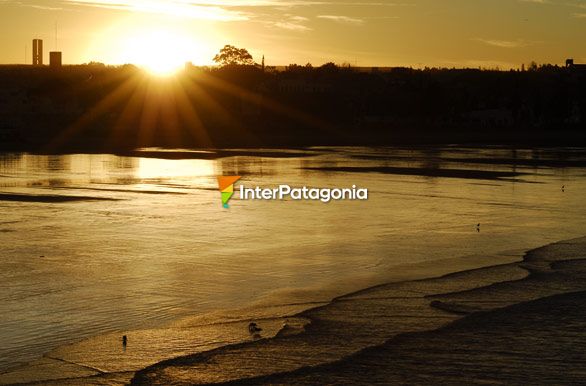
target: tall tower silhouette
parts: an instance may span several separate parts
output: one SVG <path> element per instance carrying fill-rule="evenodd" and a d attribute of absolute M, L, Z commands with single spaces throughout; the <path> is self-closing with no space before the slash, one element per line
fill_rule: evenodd
<path fill-rule="evenodd" d="M 40 39 L 34 39 L 33 42 L 33 55 L 32 53 L 33 64 L 38 66 L 43 65 L 43 41 Z"/>

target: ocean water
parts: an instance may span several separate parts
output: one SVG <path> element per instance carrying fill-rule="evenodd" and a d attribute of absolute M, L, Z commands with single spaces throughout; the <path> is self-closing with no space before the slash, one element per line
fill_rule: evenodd
<path fill-rule="evenodd" d="M 442 148 L 313 148 L 302 150 L 249 150 L 214 153 L 179 152 L 170 153 L 151 149 L 142 156 L 126 157 L 102 154 L 49 155 L 1 154 L 0 164 L 0 369 L 6 369 L 38 359 L 45 353 L 75 342 L 85 342 L 86 356 L 96 347 L 91 340 L 129 330 L 155 331 L 162 326 L 203 326 L 225 321 L 237 323 L 250 317 L 279 317 L 346 293 L 377 284 L 517 259 L 525 250 L 559 240 L 582 236 L 586 233 L 586 148 L 550 149 L 472 148 L 451 146 Z M 215 176 L 240 175 L 245 186 L 274 187 L 280 185 L 347 188 L 353 185 L 369 189 L 368 201 L 246 201 L 233 198 L 230 209 L 222 208 Z M 213 347 L 238 340 L 241 330 L 227 326 L 223 335 L 201 333 L 197 347 Z M 134 361 L 138 368 L 148 362 L 147 353 Z M 188 353 L 190 346 L 171 351 L 169 356 Z M 181 332 L 173 335 L 181 341 Z"/>

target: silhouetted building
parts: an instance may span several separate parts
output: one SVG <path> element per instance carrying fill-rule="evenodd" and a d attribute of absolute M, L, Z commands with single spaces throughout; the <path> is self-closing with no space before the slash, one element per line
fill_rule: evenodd
<path fill-rule="evenodd" d="M 33 64 L 38 66 L 43 65 L 43 41 L 40 39 L 34 39 L 33 42 L 33 55 L 32 53 Z"/>
<path fill-rule="evenodd" d="M 58 52 L 54 51 L 49 53 L 50 59 L 50 66 L 53 67 L 61 67 L 62 65 L 62 52 Z"/>
<path fill-rule="evenodd" d="M 567 59 L 566 62 L 566 68 L 572 69 L 575 70 L 585 71 L 586 69 L 586 64 L 576 64 L 574 61 L 574 59 Z"/>

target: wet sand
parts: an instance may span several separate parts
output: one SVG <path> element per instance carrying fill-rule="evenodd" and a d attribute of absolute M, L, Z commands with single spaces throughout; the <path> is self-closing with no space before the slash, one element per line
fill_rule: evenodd
<path fill-rule="evenodd" d="M 74 343 L 62 346 L 45 354 L 41 359 L 0 373 L 0 385 L 106 385 L 125 385 L 129 383 L 136 372 L 152 364 L 174 357 L 212 350 L 219 347 L 253 340 L 246 328 L 251 318 L 262 324 L 264 338 L 271 338 L 280 333 L 285 319 L 293 328 L 290 333 L 302 333 L 309 320 L 286 316 L 308 307 L 301 304 L 296 306 L 267 308 L 263 310 L 255 310 L 254 314 L 247 315 L 247 319 L 231 319 L 211 314 L 179 321 L 165 327 L 115 332 L 99 335 Z M 127 346 L 122 345 L 122 334 L 127 335 L 128 341 Z"/>
<path fill-rule="evenodd" d="M 422 385 L 438 384 L 445 385 L 499 384 L 516 385 L 573 385 L 584 384 L 586 377 L 586 340 L 584 336 L 586 325 L 586 291 L 548 297 L 507 307 L 489 312 L 477 313 L 434 331 L 401 335 L 381 346 L 366 350 L 336 363 L 258 379 L 238 381 L 229 383 L 235 385 L 253 384 L 258 385 L 309 385 L 332 384 L 357 385 L 380 385 L 399 384 Z"/>
<path fill-rule="evenodd" d="M 586 237 L 553 244 L 527 252 L 522 261 L 452 273 L 441 277 L 384 284 L 339 297 L 330 302 L 313 305 L 300 304 L 253 310 L 249 316 L 264 328 L 262 340 L 252 340 L 245 329 L 249 319 L 231 320 L 224 315 L 193 318 L 173 326 L 129 332 L 129 345 L 122 350 L 119 333 L 102 335 L 54 350 L 35 363 L 0 373 L 0 384 L 71 385 L 178 385 L 213 384 L 255 385 L 376 384 L 469 384 L 490 383 L 525 384 L 576 384 L 585 382 L 586 344 L 586 259 Z"/>
<path fill-rule="evenodd" d="M 583 384 L 586 380 L 586 333 L 586 300 L 581 292 L 586 290 L 586 259 L 586 238 L 554 243 L 528 252 L 522 262 L 477 269 L 431 279 L 387 284 L 337 298 L 329 304 L 302 313 L 297 316 L 312 320 L 303 333 L 223 347 L 206 352 L 165 361 L 137 372 L 132 381 L 136 385 L 241 384 L 301 385 L 328 384 L 469 384 L 492 383 L 523 384 Z"/>

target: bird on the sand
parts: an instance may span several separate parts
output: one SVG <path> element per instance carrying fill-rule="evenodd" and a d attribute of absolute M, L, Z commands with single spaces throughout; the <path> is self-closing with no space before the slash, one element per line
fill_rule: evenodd
<path fill-rule="evenodd" d="M 259 327 L 258 326 L 255 322 L 251 322 L 250 324 L 249 322 L 248 329 L 250 334 L 256 334 L 263 330 Z"/>

